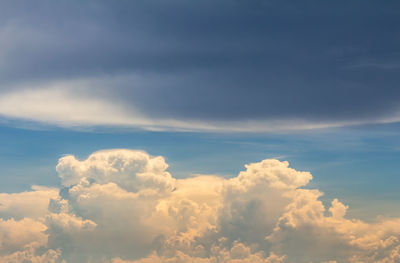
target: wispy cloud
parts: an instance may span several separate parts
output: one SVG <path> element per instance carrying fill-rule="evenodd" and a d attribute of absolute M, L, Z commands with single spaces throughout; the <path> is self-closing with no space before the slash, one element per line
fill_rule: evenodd
<path fill-rule="evenodd" d="M 163 131 L 201 131 L 224 132 L 286 132 L 366 124 L 399 122 L 400 114 L 362 120 L 332 121 L 315 121 L 302 118 L 288 118 L 279 119 L 275 118 L 235 120 L 200 120 L 176 117 L 176 118 L 169 117 L 155 116 L 143 111 L 134 104 L 113 97 L 113 89 L 108 88 L 124 83 L 140 84 L 140 78 L 132 76 L 90 78 L 34 83 L 22 83 L 14 86 L 14 88 L 0 93 L 0 113 L 3 117 L 17 120 L 30 121 L 34 127 L 34 123 L 59 126 L 66 128 L 75 128 L 94 127 L 98 126 L 120 128 L 130 128 Z"/>

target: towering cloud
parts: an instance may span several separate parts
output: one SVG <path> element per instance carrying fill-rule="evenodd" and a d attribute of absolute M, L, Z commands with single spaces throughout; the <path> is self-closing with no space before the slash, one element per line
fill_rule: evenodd
<path fill-rule="evenodd" d="M 57 171 L 61 179 L 62 186 L 59 190 L 36 186 L 29 192 L 0 195 L 0 262 L 106 262 L 111 263 L 184 262 L 214 263 L 225 262 L 236 263 L 255 262 L 272 263 L 295 262 L 371 262 L 392 263 L 400 261 L 400 219 L 390 219 L 369 223 L 359 220 L 346 218 L 347 207 L 335 198 L 327 209 L 319 199 L 322 194 L 319 190 L 306 188 L 312 174 L 291 169 L 288 163 L 272 159 L 250 164 L 236 177 L 228 179 L 215 176 L 200 176 L 177 179 L 171 176 L 164 158 L 151 156 L 142 151 L 124 150 L 104 150 L 92 154 L 85 160 L 81 161 L 72 156 L 61 157 L 57 166 Z"/>

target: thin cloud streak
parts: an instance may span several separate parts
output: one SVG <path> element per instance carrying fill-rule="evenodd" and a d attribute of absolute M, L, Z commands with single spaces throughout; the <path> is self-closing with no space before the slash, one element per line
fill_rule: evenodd
<path fill-rule="evenodd" d="M 183 118 L 158 118 L 142 112 L 133 105 L 128 105 L 123 101 L 114 99 L 111 95 L 112 91 L 107 90 L 108 85 L 116 85 L 130 81 L 141 81 L 134 77 L 95 78 L 63 81 L 57 81 L 33 84 L 20 84 L 13 89 L 0 94 L 0 115 L 7 118 L 32 121 L 48 125 L 53 125 L 66 128 L 102 127 L 111 127 L 124 129 L 129 128 L 157 131 L 182 131 L 225 132 L 288 132 L 328 128 L 377 123 L 392 123 L 399 122 L 400 118 L 393 115 L 376 119 L 345 121 L 316 121 L 299 118 L 291 119 L 226 120 L 217 121 L 209 120 L 190 120 Z"/>

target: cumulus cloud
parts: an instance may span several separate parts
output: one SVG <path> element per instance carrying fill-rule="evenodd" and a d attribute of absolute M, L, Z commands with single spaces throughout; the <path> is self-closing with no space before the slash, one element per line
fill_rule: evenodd
<path fill-rule="evenodd" d="M 28 191 L 19 193 L 14 193 L 10 194 L 6 193 L 0 193 L 0 218 L 10 218 L 21 219 L 25 217 L 36 219 L 42 217 L 47 214 L 49 201 L 50 198 L 56 198 L 58 195 L 58 189 L 54 188 L 50 188 L 38 186 L 32 186 L 32 191 Z"/>
<path fill-rule="evenodd" d="M 57 168 L 62 187 L 58 189 L 35 187 L 29 192 L 0 195 L 3 204 L 0 208 L 0 262 L 87 262 L 132 263 L 160 262 L 239 263 L 340 262 L 370 262 L 393 263 L 400 261 L 400 218 L 384 219 L 371 223 L 347 218 L 346 211 L 350 208 L 335 198 L 328 208 L 319 200 L 323 193 L 317 189 L 310 189 L 306 187 L 312 177 L 309 172 L 298 171 L 290 167 L 288 162 L 271 159 L 249 164 L 237 177 L 199 176 L 177 179 L 167 171 L 168 165 L 163 157 L 150 155 L 142 151 L 126 150 L 104 150 L 91 154 L 86 160 L 79 160 L 71 155 L 60 158 Z M 35 205 L 39 208 L 35 213 L 31 207 Z"/>
<path fill-rule="evenodd" d="M 6 220 L 0 219 L 0 254 L 6 254 L 12 252 L 18 251 L 19 248 L 23 248 L 32 246 L 37 247 L 47 244 L 47 235 L 43 232 L 46 230 L 46 226 L 42 223 L 29 218 L 25 218 L 17 221 L 13 219 Z"/>

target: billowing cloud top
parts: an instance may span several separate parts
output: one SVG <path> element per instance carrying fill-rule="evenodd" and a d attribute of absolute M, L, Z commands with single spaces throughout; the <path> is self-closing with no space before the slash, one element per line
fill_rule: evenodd
<path fill-rule="evenodd" d="M 167 165 L 163 157 L 153 157 L 142 151 L 126 150 L 104 150 L 92 154 L 85 160 L 81 161 L 72 156 L 61 157 L 57 166 L 62 185 L 60 189 L 34 186 L 31 191 L 11 194 L 0 194 L 0 262 L 30 262 L 34 263 L 49 262 L 98 262 L 123 263 L 168 262 L 230 263 L 339 262 L 369 262 L 394 263 L 400 261 L 400 219 L 383 219 L 374 223 L 367 223 L 360 220 L 346 218 L 347 207 L 335 198 L 327 209 L 319 199 L 322 194 L 319 190 L 305 188 L 312 178 L 311 174 L 290 168 L 288 163 L 272 159 L 250 164 L 236 177 L 228 179 L 216 176 L 198 176 L 175 180 L 167 171 Z"/>
<path fill-rule="evenodd" d="M 388 122 L 399 121 L 399 54 L 400 40 L 397 36 L 400 5 L 398 1 L 309 1 L 302 3 L 295 1 L 217 1 L 208 0 L 189 2 L 180 0 L 116 1 L 17 1 L 7 0 L 0 3 L 0 114 L 8 118 L 26 119 L 69 127 L 95 125 L 130 126 L 149 129 L 253 131 L 303 129 L 361 123 Z"/>

